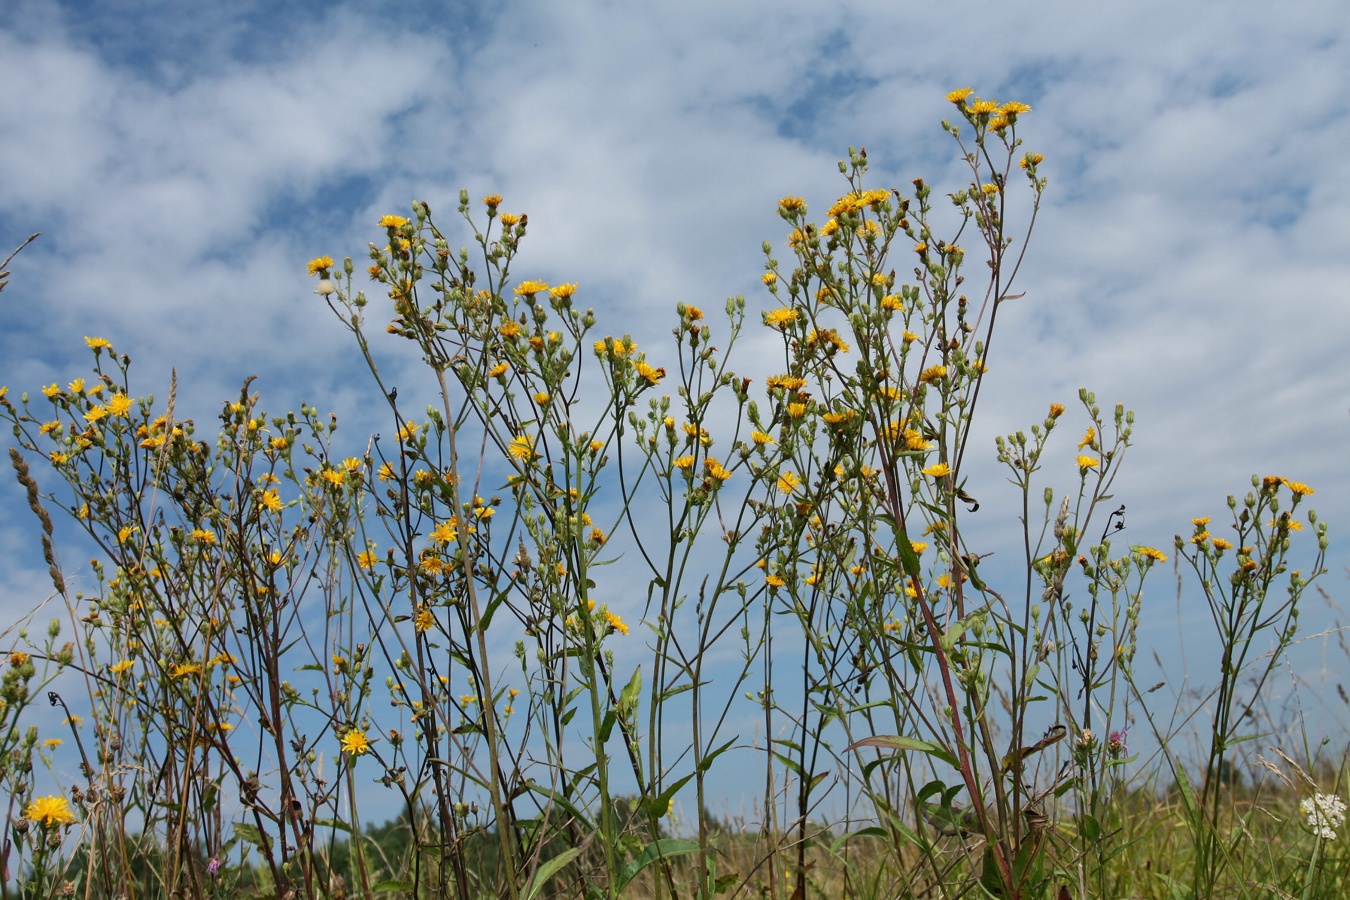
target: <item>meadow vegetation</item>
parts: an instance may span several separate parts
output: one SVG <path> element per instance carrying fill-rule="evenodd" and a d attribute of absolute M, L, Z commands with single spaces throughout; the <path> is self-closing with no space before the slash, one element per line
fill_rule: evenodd
<path fill-rule="evenodd" d="M 1333 897 L 1350 887 L 1350 854 L 1343 845 L 1345 763 L 1316 742 L 1274 746 L 1264 698 L 1298 636 L 1298 611 L 1322 568 L 1328 540 L 1300 481 L 1258 475 L 1214 518 L 1194 518 L 1167 548 L 1125 544 L 1113 484 L 1131 441 L 1134 414 L 1085 390 L 987 448 L 971 440 L 1000 320 L 1018 310 L 1017 277 L 1047 185 L 1041 154 L 1023 148 L 1018 127 L 1031 108 L 952 92 L 949 133 L 970 177 L 950 190 L 916 179 L 901 191 L 872 186 L 865 149 L 841 162 L 842 196 L 815 220 L 798 196 L 781 199 L 786 253 L 766 243 L 761 299 L 730 298 L 716 316 L 685 302 L 671 310 L 672 342 L 647 349 L 582 305 L 583 287 L 516 276 L 529 221 L 497 196 L 460 198 L 457 225 L 444 231 L 426 202 L 381 219 L 365 265 L 323 256 L 308 263 L 321 303 L 344 325 L 389 427 L 347 453 L 335 419 L 310 406 L 268 416 L 248 380 L 209 430 L 176 415 L 176 383 L 161 400 L 131 384 L 129 356 L 94 336 L 90 372 L 27 394 L 0 391 L 0 415 L 13 425 L 12 460 L 63 615 L 14 625 L 0 677 L 0 780 L 9 799 L 0 840 L 6 897 L 769 897 Z M 1220 670 L 1190 673 L 1214 692 L 1182 699 L 1135 680 L 1139 628 L 1159 569 L 1174 565 L 1210 606 Z M 975 458 L 992 453 L 1017 491 L 1021 560 L 993 577 L 966 525 L 981 503 L 966 479 Z M 384 372 L 400 342 L 417 353 L 435 403 L 415 409 Z M 732 369 L 749 328 L 772 337 L 776 373 L 759 383 Z M 74 590 L 56 544 L 73 527 L 97 550 Z M 1042 471 L 1054 443 L 1078 445 L 1070 470 Z M 732 815 L 717 784 L 743 784 L 748 812 Z"/>

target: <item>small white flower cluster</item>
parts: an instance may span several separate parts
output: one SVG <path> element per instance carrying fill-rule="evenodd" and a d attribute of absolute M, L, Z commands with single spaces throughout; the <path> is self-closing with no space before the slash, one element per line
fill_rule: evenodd
<path fill-rule="evenodd" d="M 1301 801 L 1300 807 L 1309 826 L 1317 836 L 1327 840 L 1334 840 L 1338 834 L 1334 831 L 1344 823 L 1347 806 L 1337 795 L 1318 793 L 1312 797 Z"/>

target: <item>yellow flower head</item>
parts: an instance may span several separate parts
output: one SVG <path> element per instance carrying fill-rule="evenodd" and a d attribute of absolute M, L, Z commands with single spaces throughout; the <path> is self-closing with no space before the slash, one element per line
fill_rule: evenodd
<path fill-rule="evenodd" d="M 776 485 L 778 490 L 785 494 L 791 494 L 801 483 L 800 479 L 794 471 L 787 471 L 780 476 Z"/>
<path fill-rule="evenodd" d="M 1037 153 L 1027 153 L 1019 160 L 1018 164 L 1021 169 L 1026 170 L 1039 164 L 1044 160 L 1044 155 Z"/>
<path fill-rule="evenodd" d="M 341 747 L 343 751 L 353 756 L 359 756 L 369 751 L 371 745 L 367 736 L 364 732 L 358 729 L 350 729 L 341 739 Z"/>
<path fill-rule="evenodd" d="M 1098 468 L 1100 460 L 1094 457 L 1083 455 L 1076 456 L 1076 461 L 1081 471 Z"/>
<path fill-rule="evenodd" d="M 491 194 L 483 198 L 483 202 L 489 209 L 494 210 L 502 203 L 503 198 L 498 194 Z"/>
<path fill-rule="evenodd" d="M 792 196 L 786 196 L 779 201 L 779 209 L 783 211 L 790 212 L 799 211 L 804 212 L 806 209 L 806 204 L 803 198 Z"/>
<path fill-rule="evenodd" d="M 1289 488 L 1292 493 L 1298 496 L 1304 496 L 1313 494 L 1316 490 L 1305 484 L 1300 482 L 1283 479 L 1283 483 Z"/>
<path fill-rule="evenodd" d="M 513 290 L 513 293 L 518 296 L 529 297 L 537 293 L 545 292 L 549 291 L 549 285 L 543 281 L 533 279 L 520 282 Z"/>
<path fill-rule="evenodd" d="M 942 365 L 935 365 L 925 369 L 921 372 L 918 379 L 920 383 L 927 383 L 937 379 L 945 377 L 947 373 L 946 367 Z"/>
<path fill-rule="evenodd" d="M 549 292 L 552 297 L 556 299 L 563 299 L 571 297 L 575 292 L 577 288 L 576 283 L 568 283 L 555 286 L 549 288 Z"/>
<path fill-rule="evenodd" d="M 764 320 L 766 325 L 773 328 L 781 328 L 790 323 L 796 321 L 800 314 L 796 309 L 785 307 L 764 314 Z"/>
<path fill-rule="evenodd" d="M 414 626 L 416 631 L 420 633 L 424 633 L 430 630 L 434 627 L 435 621 L 434 616 L 428 607 L 421 607 L 414 618 Z"/>
<path fill-rule="evenodd" d="M 954 104 L 960 104 L 974 93 L 973 88 L 967 87 L 949 92 L 946 96 L 946 100 Z"/>
<path fill-rule="evenodd" d="M 389 229 L 400 229 L 409 223 L 408 219 L 404 217 L 395 215 L 383 215 L 378 223 L 378 227 Z"/>
<path fill-rule="evenodd" d="M 651 385 L 656 385 L 666 375 L 666 371 L 664 367 L 654 368 L 644 361 L 640 360 L 635 364 L 635 368 L 638 374 Z"/>
<path fill-rule="evenodd" d="M 307 265 L 307 271 L 310 276 L 314 275 L 324 273 L 335 265 L 331 256 L 324 255 L 311 260 Z"/>
<path fill-rule="evenodd" d="M 508 453 L 514 458 L 521 460 L 532 458 L 534 454 L 533 444 L 529 437 L 522 435 L 513 438 L 511 443 L 508 447 Z"/>
<path fill-rule="evenodd" d="M 731 472 L 722 466 L 719 461 L 711 457 L 705 458 L 705 467 L 708 475 L 712 478 L 720 482 L 726 482 L 731 476 Z"/>
<path fill-rule="evenodd" d="M 85 340 L 87 347 L 94 350 L 111 349 L 111 345 L 109 341 L 100 337 L 92 337 L 86 336 Z"/>
<path fill-rule="evenodd" d="M 949 475 L 951 471 L 949 465 L 945 462 L 938 462 L 921 470 L 922 474 L 936 478 L 943 477 Z"/>
<path fill-rule="evenodd" d="M 35 798 L 26 809 L 25 815 L 28 820 L 49 829 L 59 825 L 72 824 L 76 820 L 64 797 L 58 796 L 44 796 Z"/>

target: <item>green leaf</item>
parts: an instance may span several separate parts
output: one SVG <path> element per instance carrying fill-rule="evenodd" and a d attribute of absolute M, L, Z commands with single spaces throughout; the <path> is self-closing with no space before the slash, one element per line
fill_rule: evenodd
<path fill-rule="evenodd" d="M 625 864 L 618 875 L 617 892 L 621 892 L 628 883 L 645 868 L 659 859 L 667 859 L 696 852 L 700 849 L 700 845 L 696 840 L 668 838 L 663 838 L 648 844 L 637 857 Z"/>
<path fill-rule="evenodd" d="M 906 534 L 902 531 L 897 531 L 895 535 L 897 547 L 904 570 L 908 577 L 915 578 L 919 576 L 921 571 L 921 566 L 919 558 Z"/>
<path fill-rule="evenodd" d="M 641 666 L 638 666 L 629 682 L 622 690 L 619 700 L 619 707 L 625 714 L 630 716 L 635 715 L 642 688 L 642 681 Z"/>
<path fill-rule="evenodd" d="M 862 747 L 874 747 L 904 751 L 914 751 L 929 755 L 958 769 L 960 764 L 952 754 L 936 743 L 919 739 L 896 735 L 874 736 L 860 740 L 846 748 L 846 752 L 855 750 Z"/>
<path fill-rule="evenodd" d="M 702 758 L 698 766 L 699 771 L 706 772 L 709 768 L 714 760 L 733 745 L 737 739 L 733 738 Z"/>
<path fill-rule="evenodd" d="M 583 852 L 580 847 L 573 847 L 542 864 L 536 872 L 530 887 L 526 895 L 526 900 L 534 900 L 550 878 Z"/>

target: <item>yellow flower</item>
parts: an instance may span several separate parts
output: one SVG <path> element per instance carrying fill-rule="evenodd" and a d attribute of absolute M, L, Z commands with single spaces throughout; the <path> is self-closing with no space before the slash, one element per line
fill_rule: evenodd
<path fill-rule="evenodd" d="M 132 668 L 134 664 L 132 661 L 125 659 L 109 666 L 109 671 L 115 674 L 120 674 Z"/>
<path fill-rule="evenodd" d="M 1232 549 L 1233 544 L 1229 541 L 1221 538 L 1214 538 L 1213 543 L 1214 547 L 1219 550 L 1225 550 Z"/>
<path fill-rule="evenodd" d="M 1145 546 L 1135 548 L 1135 552 L 1142 558 L 1158 562 L 1167 562 L 1168 556 L 1155 548 Z"/>
<path fill-rule="evenodd" d="M 921 372 L 918 379 L 920 383 L 927 383 L 946 376 L 946 367 L 942 365 L 935 365 L 926 369 Z"/>
<path fill-rule="evenodd" d="M 131 408 L 132 403 L 129 397 L 125 394 L 120 392 L 113 395 L 109 400 L 107 406 L 107 411 L 116 417 L 123 418 L 127 416 Z"/>
<path fill-rule="evenodd" d="M 1018 164 L 1021 169 L 1026 170 L 1039 164 L 1044 160 L 1044 155 L 1037 153 L 1027 153 L 1020 159 Z"/>
<path fill-rule="evenodd" d="M 1001 113 L 1006 116 L 1012 116 L 1031 111 L 1032 107 L 1027 104 L 1015 101 L 1011 101 L 1004 103 L 1000 109 Z"/>
<path fill-rule="evenodd" d="M 1051 403 L 1049 410 L 1049 418 L 1053 419 L 1057 419 L 1064 413 L 1065 409 L 1063 405 L 1058 403 Z"/>
<path fill-rule="evenodd" d="M 676 458 L 673 462 L 674 466 L 682 470 L 689 470 L 693 466 L 695 459 L 693 455 L 687 455 Z"/>
<path fill-rule="evenodd" d="M 574 283 L 568 283 L 560 285 L 554 286 L 548 289 L 551 296 L 556 299 L 563 299 L 571 297 L 575 292 L 578 286 Z"/>
<path fill-rule="evenodd" d="M 514 226 L 520 223 L 522 219 L 521 215 L 510 213 L 503 213 L 500 217 L 502 224 L 506 226 Z"/>
<path fill-rule="evenodd" d="M 510 456 L 520 460 L 524 460 L 534 457 L 532 441 L 526 435 L 519 435 L 513 439 L 507 449 Z"/>
<path fill-rule="evenodd" d="M 509 367 L 507 363 L 501 362 L 492 367 L 487 373 L 489 377 L 496 378 L 506 373 Z"/>
<path fill-rule="evenodd" d="M 262 492 L 259 499 L 262 506 L 273 512 L 277 512 L 281 510 L 283 505 L 277 490 L 273 488 Z"/>
<path fill-rule="evenodd" d="M 801 484 L 800 479 L 795 472 L 789 471 L 782 474 L 777 481 L 776 485 L 778 490 L 785 494 L 790 494 Z"/>
<path fill-rule="evenodd" d="M 358 729 L 350 729 L 341 739 L 341 747 L 344 752 L 354 756 L 359 756 L 369 751 L 370 743 L 365 733 Z"/>
<path fill-rule="evenodd" d="M 775 573 L 766 574 L 766 583 L 770 586 L 776 588 L 785 586 L 786 582 L 781 576 Z"/>
<path fill-rule="evenodd" d="M 654 368 L 641 359 L 635 364 L 635 368 L 639 375 L 652 385 L 657 384 L 666 375 L 666 371 L 664 367 Z"/>
<path fill-rule="evenodd" d="M 1190 543 L 1199 545 L 1209 539 L 1210 533 L 1206 530 L 1200 530 L 1190 539 Z"/>
<path fill-rule="evenodd" d="M 762 431 L 754 430 L 756 431 L 752 431 L 752 440 L 757 445 L 773 444 L 775 442 L 772 436 Z"/>
<path fill-rule="evenodd" d="M 359 567 L 363 569 L 372 569 L 378 563 L 378 555 L 373 551 L 368 550 L 357 554 L 356 560 Z"/>
<path fill-rule="evenodd" d="M 217 538 L 215 534 L 209 530 L 197 528 L 191 532 L 191 537 L 199 543 L 210 545 L 216 543 Z"/>
<path fill-rule="evenodd" d="M 800 211 L 805 211 L 806 204 L 803 198 L 792 196 L 785 196 L 779 202 L 779 209 L 787 212 Z"/>
<path fill-rule="evenodd" d="M 938 462 L 921 470 L 921 474 L 936 478 L 946 476 L 950 474 L 950 466 L 945 462 Z"/>
<path fill-rule="evenodd" d="M 762 283 L 767 286 L 772 286 L 777 282 L 778 278 L 777 274 L 773 272 L 765 272 L 761 277 Z"/>
<path fill-rule="evenodd" d="M 517 336 L 521 330 L 519 324 L 513 320 L 507 320 L 500 325 L 498 330 L 503 336 L 508 338 Z"/>
<path fill-rule="evenodd" d="M 47 749 L 53 749 L 62 745 L 63 744 L 63 740 L 59 738 L 51 738 L 43 741 L 43 747 Z"/>
<path fill-rule="evenodd" d="M 44 796 L 35 798 L 26 809 L 25 814 L 27 819 L 45 828 L 74 823 L 75 818 L 63 796 Z"/>
<path fill-rule="evenodd" d="M 1283 479 L 1283 483 L 1290 489 L 1293 494 L 1302 496 L 1316 493 L 1314 489 L 1303 483 L 1286 479 Z"/>
<path fill-rule="evenodd" d="M 956 104 L 961 103 L 974 93 L 973 88 L 967 87 L 949 92 L 946 96 L 947 101 Z"/>
<path fill-rule="evenodd" d="M 430 630 L 434 625 L 435 621 L 434 616 L 428 608 L 422 607 L 417 613 L 414 618 L 414 626 L 416 631 L 420 633 L 424 633 Z"/>
<path fill-rule="evenodd" d="M 111 345 L 109 341 L 101 337 L 92 337 L 86 336 L 85 341 L 88 348 L 98 350 L 105 349 L 111 349 Z"/>
<path fill-rule="evenodd" d="M 457 540 L 457 522 L 452 520 L 439 523 L 435 526 L 431 532 L 430 537 L 434 542 L 442 544 L 448 544 Z"/>
<path fill-rule="evenodd" d="M 796 309 L 785 307 L 764 314 L 764 320 L 766 325 L 775 328 L 780 328 L 796 320 L 800 314 Z"/>
<path fill-rule="evenodd" d="M 385 215 L 378 221 L 378 226 L 382 228 L 387 228 L 399 229 L 410 223 L 407 218 L 395 215 Z"/>
<path fill-rule="evenodd" d="M 998 103 L 994 100 L 982 100 L 977 97 L 973 104 L 968 104 L 969 111 L 977 115 L 987 115 L 992 114 L 998 110 Z"/>
<path fill-rule="evenodd" d="M 1078 449 L 1082 449 L 1093 445 L 1096 439 L 1096 435 L 1095 428 L 1090 426 L 1086 431 L 1083 438 L 1078 444 Z"/>
<path fill-rule="evenodd" d="M 405 442 L 410 440 L 418 434 L 419 427 L 414 420 L 409 420 L 404 425 L 397 433 L 397 437 L 400 442 Z"/>
<path fill-rule="evenodd" d="M 549 290 L 549 286 L 546 282 L 532 279 L 520 282 L 514 289 L 513 293 L 518 296 L 528 297 L 541 292 L 545 292 Z"/>
<path fill-rule="evenodd" d="M 929 449 L 931 443 L 925 439 L 922 433 L 915 429 L 904 429 L 903 436 L 906 450 L 919 451 Z"/>
<path fill-rule="evenodd" d="M 1081 471 L 1098 468 L 1100 460 L 1095 457 L 1084 455 L 1080 455 L 1076 457 L 1076 461 Z"/>
<path fill-rule="evenodd" d="M 307 271 L 309 275 L 313 275 L 323 273 L 334 266 L 334 261 L 330 256 L 324 255 L 311 260 L 307 265 Z"/>
<path fill-rule="evenodd" d="M 605 611 L 604 616 L 607 624 L 612 630 L 624 635 L 629 634 L 629 628 L 617 614 L 609 611 Z"/>
<path fill-rule="evenodd" d="M 196 663 L 179 663 L 170 667 L 169 674 L 171 678 L 176 679 L 195 674 L 199 674 L 202 670 L 200 665 Z"/>
<path fill-rule="evenodd" d="M 890 311 L 898 311 L 902 309 L 902 301 L 897 295 L 889 294 L 882 297 L 879 303 L 880 308 Z"/>
<path fill-rule="evenodd" d="M 719 461 L 711 457 L 705 458 L 705 467 L 709 476 L 721 482 L 725 482 L 731 477 L 731 473 L 721 465 Z"/>
<path fill-rule="evenodd" d="M 489 209 L 494 210 L 502 203 L 502 197 L 498 194 L 491 194 L 483 198 L 483 202 Z"/>

